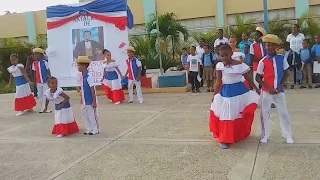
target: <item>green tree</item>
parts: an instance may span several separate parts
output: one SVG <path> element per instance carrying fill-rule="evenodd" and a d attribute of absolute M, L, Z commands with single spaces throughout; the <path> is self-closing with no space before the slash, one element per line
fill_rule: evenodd
<path fill-rule="evenodd" d="M 46 49 L 47 47 L 47 35 L 45 34 L 40 34 L 36 35 L 36 36 L 34 40 L 34 42 L 24 42 L 24 44 L 25 46 L 30 48 L 37 47 L 43 47 L 41 48 Z"/>
<path fill-rule="evenodd" d="M 274 34 L 275 34 L 284 42 L 286 41 L 286 37 L 291 31 L 291 26 L 288 20 L 281 20 L 280 16 L 278 16 L 274 18 L 269 22 L 269 33 Z"/>
<path fill-rule="evenodd" d="M 172 54 L 174 58 L 175 51 L 175 47 L 179 42 L 179 37 L 180 33 L 184 36 L 184 40 L 187 40 L 189 35 L 187 28 L 179 23 L 178 20 L 177 16 L 173 13 L 165 13 L 167 14 L 160 15 L 158 16 L 159 28 L 160 35 L 161 39 L 165 40 L 168 38 L 172 39 L 171 40 Z M 146 28 L 149 35 L 153 34 L 153 33 L 156 29 L 156 18 L 157 18 L 155 14 L 152 14 L 149 20 L 146 25 Z M 154 36 L 150 36 L 154 38 L 156 37 Z"/>
<path fill-rule="evenodd" d="M 320 19 L 317 13 L 313 11 L 308 11 L 304 12 L 298 21 L 298 25 L 300 26 L 300 30 L 306 37 L 307 38 L 311 39 L 311 41 L 313 41 L 316 34 L 320 32 L 320 23 L 319 19 Z"/>
<path fill-rule="evenodd" d="M 236 36 L 238 42 L 239 42 L 243 39 L 241 39 L 242 33 L 246 33 L 249 37 L 255 30 L 256 26 L 255 24 L 257 19 L 253 18 L 245 19 L 244 18 L 242 15 L 236 14 L 235 17 L 235 25 L 230 27 L 230 31 L 232 35 Z"/>

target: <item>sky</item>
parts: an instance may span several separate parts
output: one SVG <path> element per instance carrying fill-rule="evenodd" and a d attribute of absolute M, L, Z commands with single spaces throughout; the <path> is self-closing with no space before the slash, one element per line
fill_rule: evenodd
<path fill-rule="evenodd" d="M 0 15 L 3 15 L 5 11 L 15 12 L 19 13 L 29 11 L 45 10 L 47 6 L 57 5 L 62 4 L 72 4 L 77 3 L 80 1 L 78 0 L 0 0 L 1 4 L 0 9 Z"/>

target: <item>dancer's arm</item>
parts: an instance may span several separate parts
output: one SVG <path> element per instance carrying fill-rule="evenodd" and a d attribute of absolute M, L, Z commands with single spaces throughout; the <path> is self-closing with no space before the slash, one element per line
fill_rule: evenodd
<path fill-rule="evenodd" d="M 213 96 L 214 96 L 220 92 L 221 84 L 222 86 L 222 71 L 221 70 L 217 70 L 216 73 L 217 76 L 215 84 L 214 92 Z"/>
<path fill-rule="evenodd" d="M 13 77 L 11 73 L 10 76 L 9 82 L 7 86 L 10 87 L 11 87 L 11 86 L 13 82 Z"/>
<path fill-rule="evenodd" d="M 61 110 L 64 105 L 70 100 L 70 97 L 64 93 L 63 92 L 59 95 L 65 99 L 59 104 L 58 109 L 59 110 Z"/>
<path fill-rule="evenodd" d="M 248 72 L 242 75 L 245 77 L 245 78 L 257 93 L 260 94 L 260 90 L 254 83 L 251 77 Z"/>

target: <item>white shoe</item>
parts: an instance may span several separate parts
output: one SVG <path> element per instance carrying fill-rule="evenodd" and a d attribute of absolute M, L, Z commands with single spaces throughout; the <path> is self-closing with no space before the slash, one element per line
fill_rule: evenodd
<path fill-rule="evenodd" d="M 144 103 L 142 102 L 144 101 L 139 101 L 140 104 Z"/>
<path fill-rule="evenodd" d="M 129 100 L 128 103 L 133 103 L 133 100 Z"/>
<path fill-rule="evenodd" d="M 268 138 L 262 138 L 260 141 L 260 142 L 265 144 L 266 143 L 268 142 Z"/>
<path fill-rule="evenodd" d="M 55 137 L 59 138 L 64 137 L 62 136 L 64 135 L 60 134 Z"/>
<path fill-rule="evenodd" d="M 291 137 L 287 137 L 289 138 L 286 138 L 287 144 L 293 144 L 294 142 L 292 138 Z"/>
<path fill-rule="evenodd" d="M 25 114 L 25 112 L 24 111 L 20 111 L 15 115 L 17 116 L 21 116 Z"/>
<path fill-rule="evenodd" d="M 119 101 L 115 103 L 114 104 L 114 105 L 118 105 L 122 102 Z"/>
<path fill-rule="evenodd" d="M 111 103 L 114 101 L 110 100 L 108 101 Z"/>

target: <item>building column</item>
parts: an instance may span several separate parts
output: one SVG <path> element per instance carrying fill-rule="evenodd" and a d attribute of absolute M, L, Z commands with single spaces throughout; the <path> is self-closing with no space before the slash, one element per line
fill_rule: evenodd
<path fill-rule="evenodd" d="M 33 12 L 26 12 L 24 13 L 25 15 L 27 28 L 28 36 L 28 40 L 30 43 L 34 43 L 36 40 L 36 33 L 34 19 Z"/>
<path fill-rule="evenodd" d="M 223 27 L 225 25 L 224 22 L 225 21 L 224 8 L 223 0 L 216 0 L 217 4 L 217 14 L 216 16 L 218 27 Z"/>
<path fill-rule="evenodd" d="M 296 18 L 300 18 L 302 15 L 304 13 L 309 10 L 309 0 L 295 0 L 295 14 Z"/>
<path fill-rule="evenodd" d="M 150 17 L 150 15 L 151 15 L 156 13 L 156 9 L 154 8 L 156 8 L 155 3 L 156 0 L 143 0 L 143 4 L 144 16 L 145 23 L 146 25 L 148 21 Z"/>

